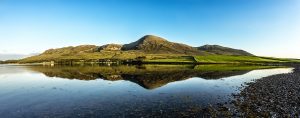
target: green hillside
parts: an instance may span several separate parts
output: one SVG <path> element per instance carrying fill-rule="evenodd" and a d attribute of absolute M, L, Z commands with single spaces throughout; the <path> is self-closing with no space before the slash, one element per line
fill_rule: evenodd
<path fill-rule="evenodd" d="M 198 47 L 198 49 L 204 51 L 219 55 L 239 55 L 250 56 L 254 56 L 254 55 L 250 53 L 243 50 L 230 48 L 217 45 L 206 45 Z"/>

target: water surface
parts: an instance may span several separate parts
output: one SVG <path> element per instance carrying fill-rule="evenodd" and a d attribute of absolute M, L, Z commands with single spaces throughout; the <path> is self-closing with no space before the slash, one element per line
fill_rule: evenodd
<path fill-rule="evenodd" d="M 35 117 L 143 117 L 153 117 L 158 116 L 162 117 L 187 116 L 199 116 L 205 114 L 205 107 L 228 103 L 232 100 L 232 94 L 238 93 L 241 87 L 247 82 L 271 75 L 291 72 L 292 68 L 276 68 L 268 66 L 249 66 L 227 65 L 155 65 L 133 66 L 53 66 L 18 66 L 0 65 L 0 116 L 5 118 L 24 117 L 32 118 Z"/>

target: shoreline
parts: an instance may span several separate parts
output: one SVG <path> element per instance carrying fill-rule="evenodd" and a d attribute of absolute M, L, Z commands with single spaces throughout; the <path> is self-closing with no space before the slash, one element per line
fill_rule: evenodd
<path fill-rule="evenodd" d="M 240 93 L 236 95 L 232 95 L 234 99 L 228 104 L 223 104 L 216 108 L 212 108 L 210 115 L 215 116 L 222 116 L 245 117 L 300 117 L 300 65 L 295 65 L 293 71 L 294 72 L 283 74 L 279 74 L 261 78 L 253 82 L 247 83 L 245 87 L 241 89 Z"/>
<path fill-rule="evenodd" d="M 48 63 L 43 62 L 31 63 L 0 63 L 2 65 L 53 65 L 67 65 L 65 66 L 72 65 L 88 65 L 92 64 L 99 65 L 106 65 L 104 64 L 111 65 L 141 65 L 154 64 L 161 65 L 159 64 L 166 65 L 187 65 L 185 64 L 194 65 L 200 65 L 215 64 L 219 64 L 242 65 L 254 65 L 271 66 L 285 66 L 294 67 L 295 65 L 299 65 L 299 63 L 281 62 L 272 62 L 274 63 L 267 62 L 261 63 L 243 62 L 234 62 L 230 63 L 220 62 L 150 62 L 144 61 L 146 62 L 140 61 L 136 61 L 128 62 L 124 61 L 124 62 L 87 62 L 81 62 L 63 63 L 54 63 L 46 62 Z"/>

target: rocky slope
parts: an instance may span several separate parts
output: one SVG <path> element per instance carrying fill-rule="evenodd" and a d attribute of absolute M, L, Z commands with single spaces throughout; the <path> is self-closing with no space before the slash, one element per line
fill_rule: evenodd
<path fill-rule="evenodd" d="M 100 46 L 97 51 L 105 50 L 106 51 L 120 51 L 122 47 L 122 45 L 116 44 L 105 44 L 107 45 Z"/>

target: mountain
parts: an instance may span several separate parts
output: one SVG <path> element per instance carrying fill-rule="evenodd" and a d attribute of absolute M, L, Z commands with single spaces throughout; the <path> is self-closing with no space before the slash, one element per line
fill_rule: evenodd
<path fill-rule="evenodd" d="M 134 42 L 127 44 L 122 45 L 118 44 L 108 44 L 100 46 L 92 45 L 88 45 L 72 46 L 54 49 L 45 50 L 42 54 L 22 59 L 18 62 L 23 63 L 29 63 L 54 61 L 79 60 L 97 60 L 102 59 L 106 60 L 110 59 L 123 60 L 137 60 L 143 59 L 143 61 L 152 62 L 171 62 L 169 61 L 178 62 L 187 62 L 191 63 L 197 61 L 193 58 L 196 56 L 221 55 L 233 55 L 254 56 L 246 51 L 230 48 L 224 47 L 216 45 L 207 45 L 199 47 L 194 47 L 184 44 L 169 41 L 163 38 L 157 36 L 151 35 L 147 35 Z"/>
<path fill-rule="evenodd" d="M 250 56 L 254 56 L 254 55 L 250 53 L 243 50 L 230 48 L 217 45 L 203 45 L 205 46 L 201 46 L 197 48 L 199 50 L 208 52 L 219 55 L 235 55 Z"/>
<path fill-rule="evenodd" d="M 163 38 L 157 36 L 151 35 L 146 35 L 137 41 L 132 43 L 126 44 L 122 47 L 122 50 L 139 50 L 144 52 L 147 53 L 158 54 L 156 53 L 169 54 L 182 54 L 197 55 L 201 55 L 206 54 L 202 51 L 200 51 L 193 47 L 183 44 L 178 43 L 170 42 Z"/>

